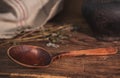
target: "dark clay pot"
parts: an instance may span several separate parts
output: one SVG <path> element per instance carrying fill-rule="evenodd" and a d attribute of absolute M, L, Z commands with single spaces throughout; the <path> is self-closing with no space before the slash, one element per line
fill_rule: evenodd
<path fill-rule="evenodd" d="M 120 0 L 84 0 L 82 10 L 83 15 L 89 24 L 91 28 L 92 29 L 94 34 L 96 38 L 100 40 L 109 41 L 120 40 Z"/>

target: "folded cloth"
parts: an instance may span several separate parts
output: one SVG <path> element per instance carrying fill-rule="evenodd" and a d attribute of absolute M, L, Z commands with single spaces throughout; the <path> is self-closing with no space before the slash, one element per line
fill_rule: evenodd
<path fill-rule="evenodd" d="M 21 29 L 27 29 L 28 27 L 32 29 L 39 28 L 39 27 L 43 27 L 46 22 L 51 18 L 58 12 L 62 9 L 62 5 L 61 5 L 63 0 L 0 0 L 0 38 L 11 38 L 15 36 L 23 30 Z"/>

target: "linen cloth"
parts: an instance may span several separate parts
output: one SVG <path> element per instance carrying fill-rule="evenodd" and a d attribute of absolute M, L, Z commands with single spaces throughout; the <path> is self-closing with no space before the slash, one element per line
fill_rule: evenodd
<path fill-rule="evenodd" d="M 62 9 L 62 6 L 63 0 L 0 0 L 0 38 L 11 38 L 15 36 L 19 33 L 24 29 L 28 29 L 27 28 L 31 29 L 35 29 L 41 27 L 43 27 L 45 23 L 49 20 L 57 13 Z"/>

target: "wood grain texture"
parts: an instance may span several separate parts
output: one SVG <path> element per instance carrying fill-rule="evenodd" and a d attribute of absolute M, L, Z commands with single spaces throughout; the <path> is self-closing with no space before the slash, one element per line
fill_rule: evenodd
<path fill-rule="evenodd" d="M 40 77 L 47 78 L 64 78 L 68 77 L 73 78 L 119 78 L 120 76 L 120 53 L 114 55 L 106 56 L 89 56 L 75 57 L 69 58 L 71 57 L 66 58 L 62 58 L 50 64 L 50 66 L 45 68 L 35 69 L 26 68 L 18 65 L 11 61 L 8 57 L 6 53 L 6 49 L 10 46 L 5 46 L 7 47 L 1 47 L 0 50 L 0 78 L 8 77 L 13 78 L 42 78 Z M 46 49 L 50 49 L 50 52 L 54 54 L 56 51 L 56 53 L 61 51 L 64 50 L 70 50 L 70 49 L 67 49 L 68 46 L 63 46 L 61 47 L 55 51 L 54 47 L 53 49 L 46 47 Z M 79 45 L 75 45 L 71 44 L 69 47 L 71 46 L 71 51 L 73 49 L 86 49 L 91 47 L 85 46 L 83 48 L 82 44 L 78 46 Z M 45 45 L 43 44 L 39 44 L 41 46 L 45 47 Z M 39 45 L 37 44 L 39 43 L 34 43 L 36 45 Z M 97 46 L 97 47 L 101 47 L 102 45 L 101 46 Z M 29 44 L 33 44 L 33 43 L 29 43 Z M 90 48 L 94 48 L 96 47 L 92 47 Z"/>

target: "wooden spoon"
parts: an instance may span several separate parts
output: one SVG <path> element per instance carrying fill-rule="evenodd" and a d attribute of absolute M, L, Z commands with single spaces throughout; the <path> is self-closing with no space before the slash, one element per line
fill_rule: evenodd
<path fill-rule="evenodd" d="M 59 57 L 74 56 L 81 56 L 86 55 L 84 56 L 90 55 L 88 56 L 93 55 L 109 55 L 116 54 L 118 50 L 118 49 L 114 47 L 100 48 L 95 49 L 81 50 L 67 52 L 63 52 L 55 55 L 56 56 L 52 56 L 51 53 L 50 55 L 48 51 L 41 47 L 29 45 L 18 45 L 16 46 L 12 46 L 8 49 L 7 53 L 10 59 L 14 61 L 16 63 L 23 66 L 33 68 L 37 68 L 46 67 L 50 65 L 50 63 L 57 59 L 61 58 Z"/>

